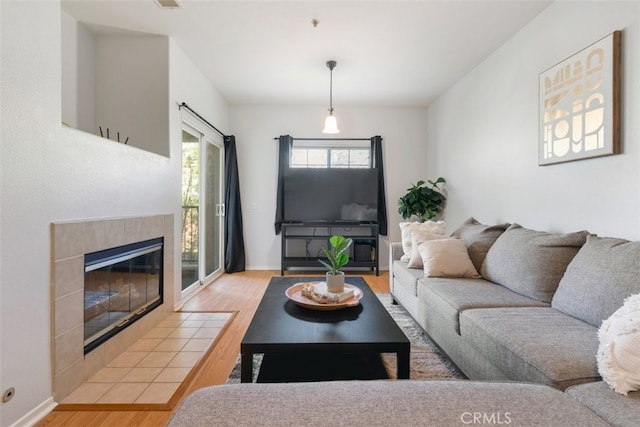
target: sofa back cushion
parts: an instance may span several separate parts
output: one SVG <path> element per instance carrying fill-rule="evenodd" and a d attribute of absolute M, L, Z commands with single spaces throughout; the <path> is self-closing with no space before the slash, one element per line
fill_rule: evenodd
<path fill-rule="evenodd" d="M 442 235 L 444 237 L 446 225 L 444 221 L 427 221 L 423 222 L 402 222 L 398 224 L 401 230 L 401 236 L 402 246 L 404 254 L 402 255 L 401 260 L 406 262 L 410 260 L 412 253 L 412 245 L 411 234 L 413 231 L 417 231 Z"/>
<path fill-rule="evenodd" d="M 488 251 L 499 236 L 511 225 L 507 223 L 495 225 L 484 225 L 472 217 L 465 221 L 462 225 L 451 234 L 452 237 L 457 237 L 461 239 L 465 242 L 469 256 L 477 271 L 480 271 L 483 262 Z"/>
<path fill-rule="evenodd" d="M 640 242 L 632 242 L 623 239 L 609 238 L 601 238 L 594 235 L 589 235 L 586 243 L 569 265 L 552 300 L 552 307 L 564 313 L 584 321 L 594 326 L 599 327 L 604 319 L 609 318 L 617 309 L 623 305 L 625 299 L 632 294 L 640 293 Z"/>
<path fill-rule="evenodd" d="M 483 278 L 506 287 L 515 292 L 542 302 L 550 302 L 568 265 L 586 240 L 588 233 L 585 231 L 563 234 L 544 232 L 527 229 L 517 224 L 512 224 L 495 242 L 489 250 L 481 269 L 481 274 Z"/>

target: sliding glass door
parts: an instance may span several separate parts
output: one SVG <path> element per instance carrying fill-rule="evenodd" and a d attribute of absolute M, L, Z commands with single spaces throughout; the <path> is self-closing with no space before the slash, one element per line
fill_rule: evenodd
<path fill-rule="evenodd" d="M 182 271 L 182 291 L 184 295 L 194 290 L 221 272 L 222 258 L 222 242 L 224 206 L 222 198 L 222 174 L 223 170 L 222 157 L 223 143 L 220 137 L 207 134 L 195 124 L 184 122 L 182 132 L 182 231 L 181 235 Z"/>

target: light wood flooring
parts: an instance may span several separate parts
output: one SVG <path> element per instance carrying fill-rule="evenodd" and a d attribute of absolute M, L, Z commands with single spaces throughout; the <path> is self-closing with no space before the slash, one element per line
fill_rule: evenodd
<path fill-rule="evenodd" d="M 279 275 L 279 271 L 247 271 L 242 273 L 224 274 L 185 303 L 183 311 L 237 311 L 238 313 L 183 393 L 180 401 L 197 389 L 213 385 L 225 384 L 239 354 L 240 344 L 264 292 L 271 278 Z M 57 427 L 68 426 L 74 427 L 139 426 L 147 427 L 164 426 L 174 411 L 53 411 L 35 426 Z M 348 275 L 362 276 L 374 292 L 389 292 L 388 272 L 382 272 L 376 277 L 374 273 L 365 272 Z M 287 271 L 286 276 L 291 277 L 304 275 Z M 312 275 L 318 276 L 321 272 Z"/>

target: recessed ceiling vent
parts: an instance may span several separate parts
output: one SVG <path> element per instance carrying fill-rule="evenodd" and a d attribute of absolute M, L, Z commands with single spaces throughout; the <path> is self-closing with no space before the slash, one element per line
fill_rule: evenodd
<path fill-rule="evenodd" d="M 172 9 L 181 8 L 183 7 L 181 3 L 177 0 L 154 0 L 155 3 L 161 8 Z"/>

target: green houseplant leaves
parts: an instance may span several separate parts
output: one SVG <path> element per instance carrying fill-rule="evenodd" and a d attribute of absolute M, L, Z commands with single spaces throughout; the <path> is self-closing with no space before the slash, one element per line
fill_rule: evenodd
<path fill-rule="evenodd" d="M 340 235 L 334 235 L 330 237 L 329 242 L 332 248 L 329 250 L 323 247 L 321 250 L 322 255 L 327 258 L 328 262 L 327 262 L 319 258 L 319 262 L 328 269 L 328 273 L 334 275 L 338 273 L 342 267 L 346 265 L 349 261 L 349 256 L 347 252 L 348 248 L 352 245 L 353 241 L 351 238 L 346 238 Z"/>
<path fill-rule="evenodd" d="M 414 215 L 418 216 L 421 221 L 429 220 L 437 216 L 442 210 L 446 197 L 440 191 L 438 184 L 446 182 L 444 178 L 440 177 L 435 181 L 428 180 L 429 186 L 424 186 L 426 182 L 421 180 L 411 186 L 405 195 L 399 198 L 398 203 L 398 212 L 404 219 L 408 219 Z"/>

